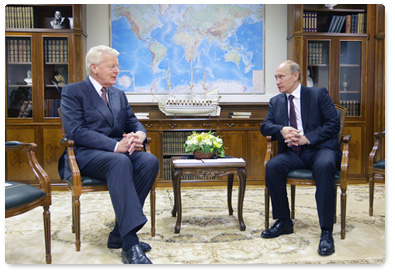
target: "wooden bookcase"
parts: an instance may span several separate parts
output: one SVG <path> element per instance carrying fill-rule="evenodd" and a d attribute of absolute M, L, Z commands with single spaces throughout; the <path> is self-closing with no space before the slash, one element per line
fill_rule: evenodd
<path fill-rule="evenodd" d="M 71 5 L 6 5 L 5 53 L 6 57 L 5 70 L 6 74 L 5 91 L 5 125 L 6 141 L 13 140 L 28 142 L 34 142 L 38 144 L 37 156 L 40 162 L 53 181 L 59 180 L 57 169 L 58 159 L 64 149 L 60 146 L 61 132 L 60 125 L 56 110 L 59 105 L 60 93 L 63 85 L 69 83 L 83 80 L 83 51 L 85 39 L 83 19 L 84 19 L 84 5 L 69 4 Z M 26 162 L 16 151 L 6 155 L 6 178 L 10 180 L 29 180 L 35 178 L 30 172 L 25 171 Z M 52 29 L 50 22 L 54 17 L 55 11 L 60 11 L 67 23 L 65 29 Z"/>
<path fill-rule="evenodd" d="M 345 134 L 351 134 L 350 162 L 349 173 L 351 178 L 362 180 L 366 179 L 368 153 L 372 146 L 373 134 L 374 130 L 385 131 L 384 122 L 378 122 L 381 126 L 374 126 L 375 120 L 384 118 L 384 75 L 375 73 L 377 69 L 384 70 L 385 64 L 384 58 L 377 59 L 373 56 L 383 56 L 385 35 L 384 28 L 384 6 L 371 4 L 338 4 L 332 9 L 327 8 L 324 4 L 293 4 L 288 6 L 288 59 L 292 59 L 300 64 L 302 72 L 302 84 L 309 86 L 319 86 L 327 88 L 334 102 L 348 108 L 347 114 Z M 337 28 L 335 21 L 343 18 L 344 22 L 337 23 Z"/>

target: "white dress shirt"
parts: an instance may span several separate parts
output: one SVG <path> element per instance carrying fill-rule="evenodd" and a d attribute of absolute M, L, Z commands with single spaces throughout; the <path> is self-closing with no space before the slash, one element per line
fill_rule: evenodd
<path fill-rule="evenodd" d="M 297 88 L 292 92 L 293 97 L 294 96 L 293 100 L 296 116 L 297 128 L 300 132 L 301 135 L 304 135 L 304 133 L 301 115 L 301 84 L 299 84 Z M 290 115 L 290 105 L 288 100 L 288 115 L 289 117 Z M 288 99 L 288 98 L 290 94 L 286 94 Z"/>

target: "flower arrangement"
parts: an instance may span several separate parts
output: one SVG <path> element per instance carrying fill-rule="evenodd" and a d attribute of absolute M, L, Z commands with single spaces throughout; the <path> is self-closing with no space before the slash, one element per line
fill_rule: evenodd
<path fill-rule="evenodd" d="M 192 135 L 188 136 L 186 141 L 184 144 L 185 152 L 188 153 L 192 152 L 203 151 L 204 153 L 208 153 L 217 154 L 218 157 L 225 157 L 225 153 L 223 145 L 223 140 L 219 137 L 215 136 L 214 133 L 210 131 L 208 132 L 197 133 L 196 131 L 193 131 Z"/>

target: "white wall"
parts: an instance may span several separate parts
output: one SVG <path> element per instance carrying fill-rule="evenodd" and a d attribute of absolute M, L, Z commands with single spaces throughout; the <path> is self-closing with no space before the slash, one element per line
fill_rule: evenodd
<path fill-rule="evenodd" d="M 265 7 L 265 43 L 264 47 L 265 53 L 265 65 L 264 69 L 265 77 L 265 85 L 266 95 L 258 97 L 259 101 L 267 101 L 274 95 L 278 94 L 278 90 L 275 84 L 274 71 L 278 64 L 287 59 L 287 43 L 286 39 L 287 31 L 287 4 L 267 4 Z M 108 4 L 87 4 L 86 13 L 87 11 L 87 49 L 101 44 L 110 46 L 110 12 Z M 240 99 L 235 98 L 235 102 L 240 101 Z M 253 101 L 257 101 L 255 97 Z"/>

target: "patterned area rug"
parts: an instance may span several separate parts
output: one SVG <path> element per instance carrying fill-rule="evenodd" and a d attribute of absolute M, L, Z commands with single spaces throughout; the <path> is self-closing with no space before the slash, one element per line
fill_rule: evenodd
<path fill-rule="evenodd" d="M 152 250 L 146 254 L 154 264 L 363 264 L 370 263 L 381 264 L 385 262 L 385 185 L 377 185 L 375 194 L 374 217 L 368 217 L 368 185 L 353 185 L 348 188 L 346 235 L 344 240 L 340 240 L 340 216 L 334 227 L 334 234 L 336 253 L 328 257 L 321 257 L 317 253 L 320 232 L 314 197 L 315 187 L 296 187 L 296 198 L 295 233 L 274 239 L 262 239 L 260 235 L 264 226 L 264 193 L 262 188 L 247 187 L 245 198 L 243 216 L 247 227 L 245 231 L 240 231 L 237 218 L 237 187 L 233 191 L 233 202 L 234 215 L 228 215 L 226 199 L 226 189 L 182 189 L 183 216 L 180 234 L 173 233 L 176 219 L 170 215 L 174 200 L 172 189 L 157 189 L 156 228 L 156 237 L 150 237 L 150 221 L 146 224 L 139 234 L 140 240 L 147 242 L 152 246 Z M 71 194 L 67 192 L 54 192 L 51 209 L 52 257 L 53 264 L 121 264 L 120 250 L 111 250 L 106 247 L 108 234 L 114 225 L 114 215 L 108 192 L 83 194 L 81 198 L 81 231 L 82 245 L 80 253 L 75 251 L 74 236 L 71 232 Z M 33 264 L 45 262 L 42 214 L 42 208 L 37 209 L 19 216 L 5 219 L 5 262 L 9 264 Z M 144 209 L 149 219 L 149 197 Z"/>

